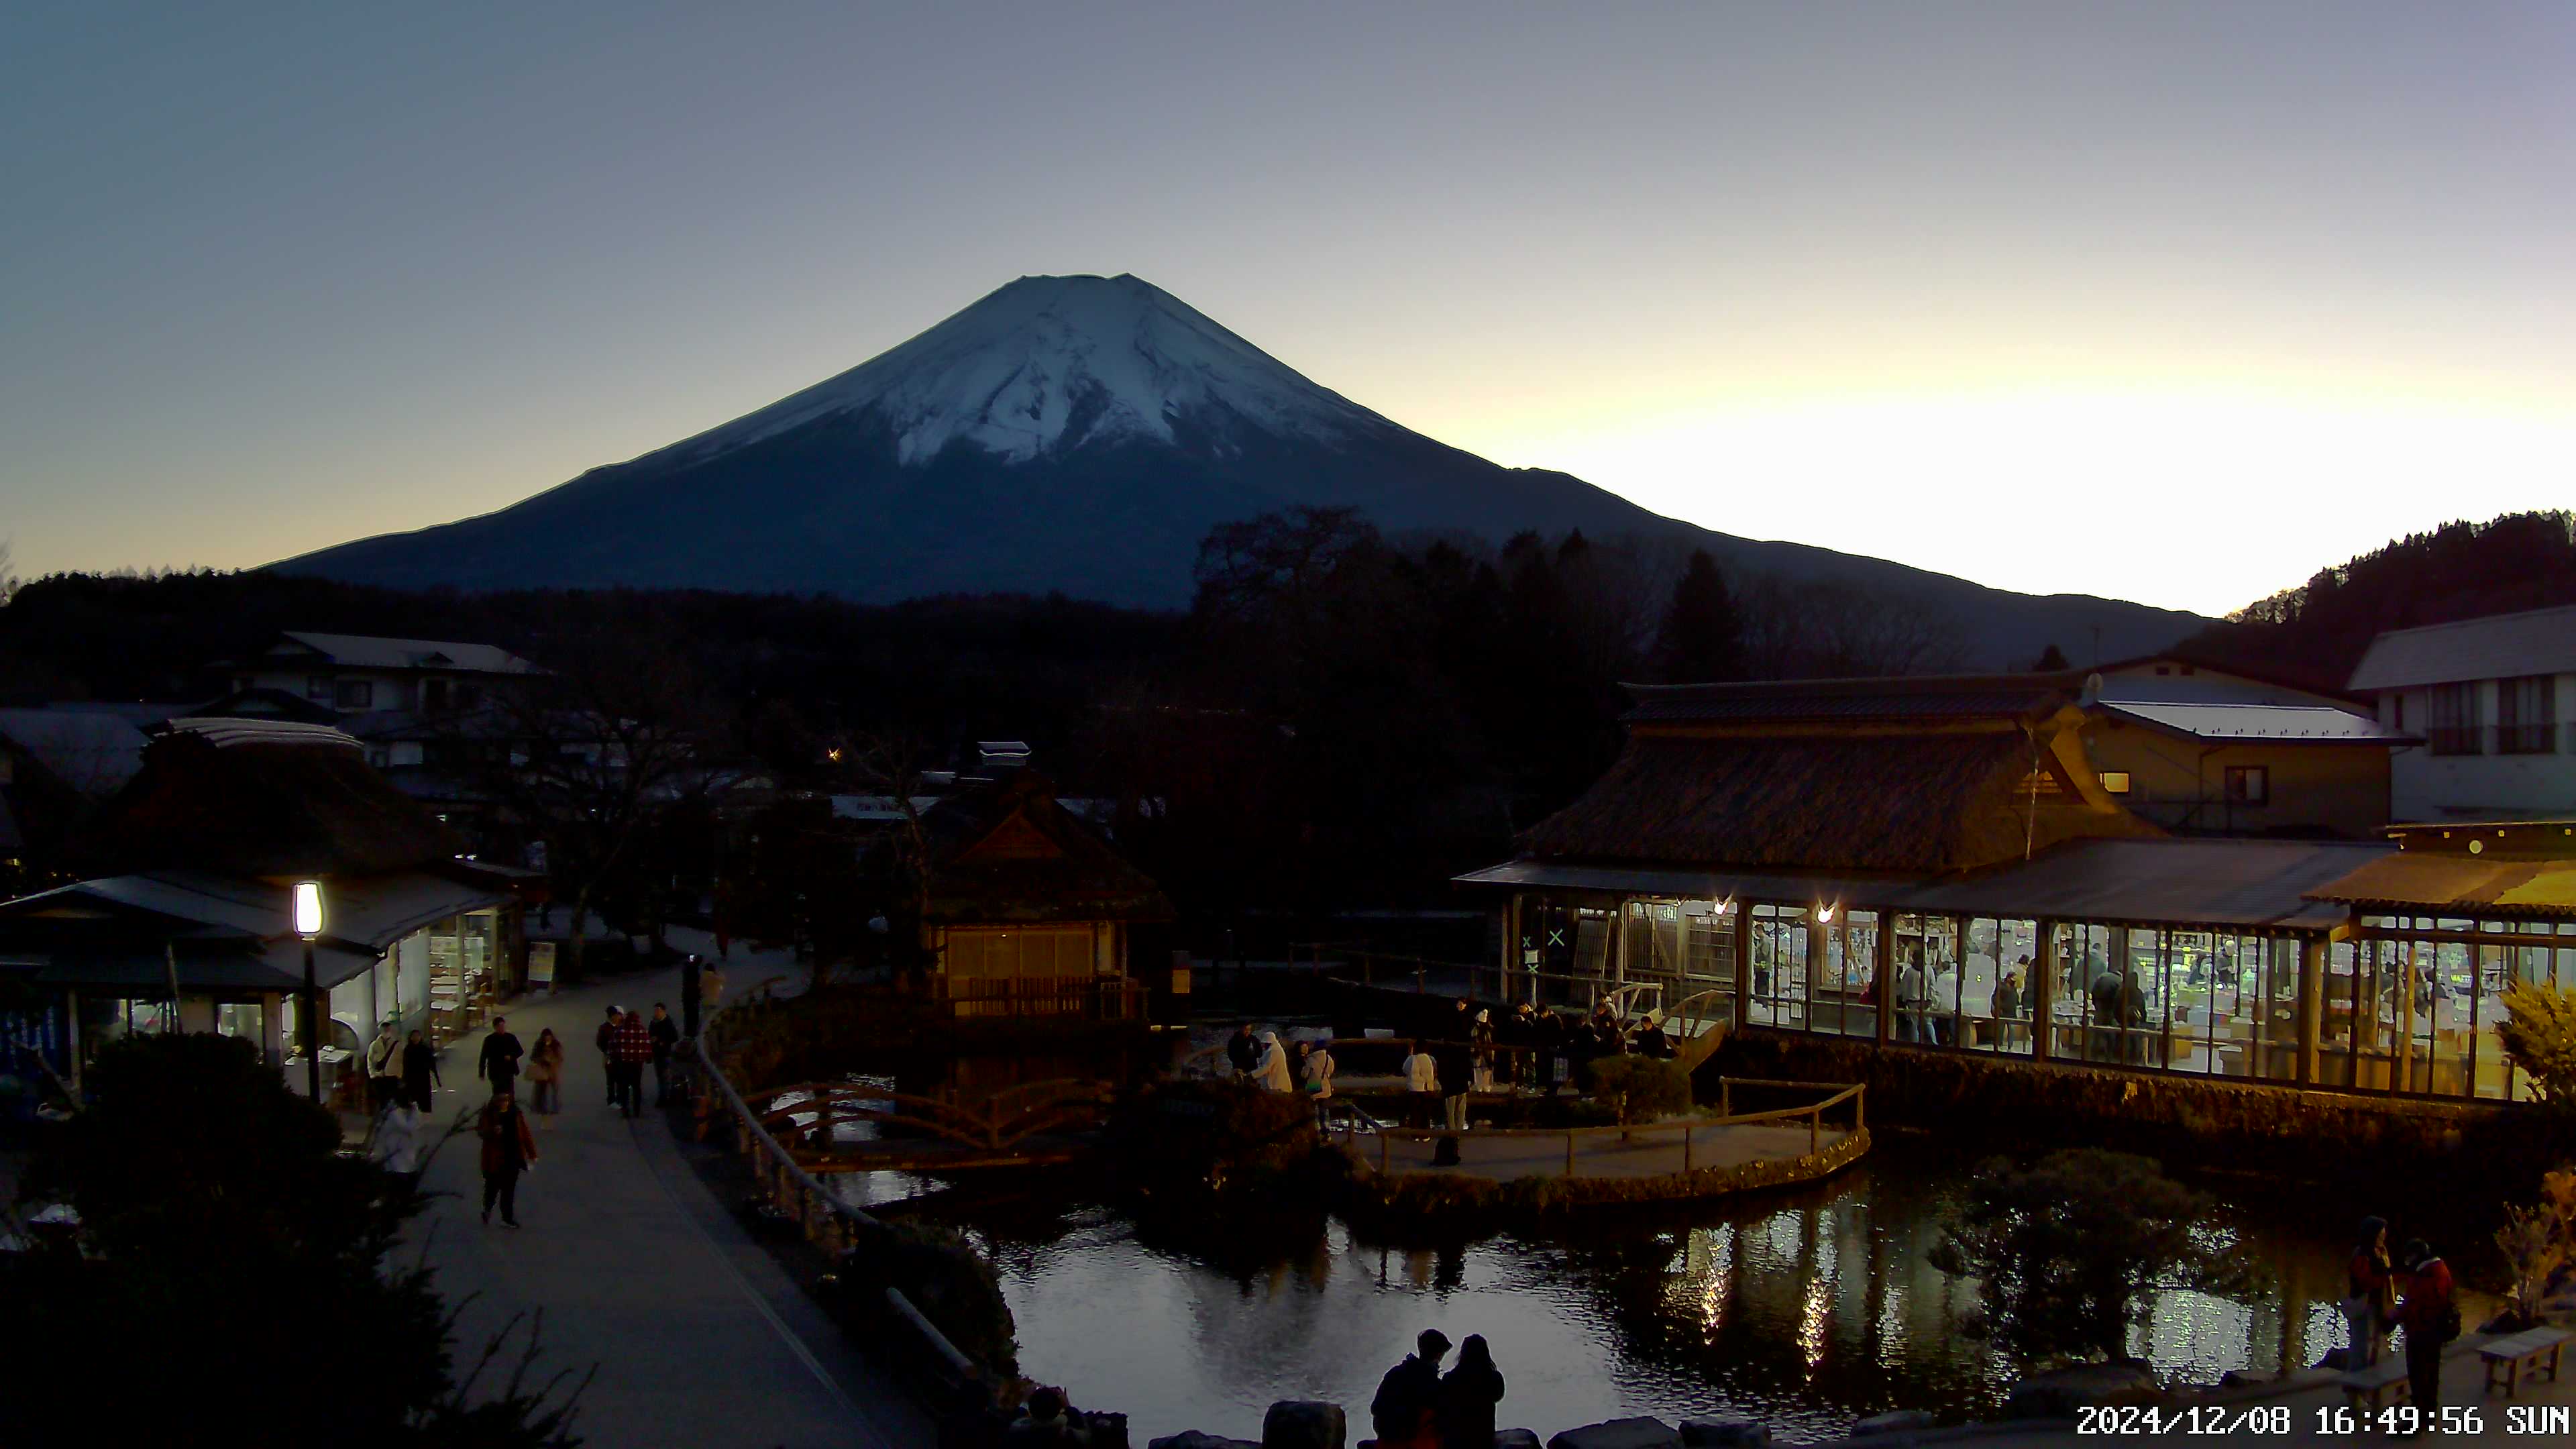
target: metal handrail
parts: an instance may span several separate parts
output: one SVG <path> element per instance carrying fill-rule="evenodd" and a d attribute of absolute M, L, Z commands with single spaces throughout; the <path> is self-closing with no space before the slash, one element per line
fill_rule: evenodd
<path fill-rule="evenodd" d="M 1822 1151 L 1822 1114 L 1846 1102 L 1854 1102 L 1854 1119 L 1850 1132 L 1854 1136 L 1865 1130 L 1865 1084 L 1847 1084 L 1820 1102 L 1738 1115 L 1724 1110 L 1731 1085 L 1817 1088 L 1828 1084 L 1752 1079 L 1721 1079 L 1721 1114 L 1715 1118 L 1694 1116 L 1659 1122 L 1594 1127 L 1477 1129 L 1473 1135 L 1477 1140 L 1557 1138 L 1565 1143 L 1565 1177 L 1577 1177 L 1578 1141 L 1618 1133 L 1623 1141 L 1634 1139 L 1634 1134 L 1673 1131 L 1681 1138 L 1683 1172 L 1692 1172 L 1693 1132 L 1702 1127 L 1722 1127 L 1803 1118 L 1810 1124 L 1810 1157 Z M 1381 1175 L 1388 1173 L 1392 1140 L 1432 1141 L 1461 1135 L 1450 1130 L 1388 1127 L 1381 1124 L 1376 1128 L 1379 1144 L 1377 1169 Z M 1356 1137 L 1356 1130 L 1344 1134 L 1347 1139 Z"/>

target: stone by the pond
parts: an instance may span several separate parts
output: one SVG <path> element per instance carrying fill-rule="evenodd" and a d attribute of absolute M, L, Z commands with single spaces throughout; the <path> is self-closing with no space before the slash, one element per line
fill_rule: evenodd
<path fill-rule="evenodd" d="M 2116 1361 L 2103 1363 L 2078 1365 L 2034 1375 L 2015 1385 L 2007 1399 L 2004 1412 L 2007 1419 L 2073 1418 L 2086 1406 L 2149 1404 L 2158 1400 L 2163 1393 L 2150 1366 L 2136 1361 Z"/>
<path fill-rule="evenodd" d="M 1542 1442 L 1534 1431 L 1526 1428 L 1497 1429 L 1491 1449 L 1543 1449 Z"/>
<path fill-rule="evenodd" d="M 1155 1438 L 1149 1442 L 1147 1449 L 1263 1449 L 1259 1443 L 1190 1430 L 1174 1435 Z"/>
<path fill-rule="evenodd" d="M 1547 1441 L 1547 1449 L 1680 1449 L 1681 1441 L 1677 1429 L 1653 1417 L 1638 1416 L 1564 1430 Z"/>
<path fill-rule="evenodd" d="M 1863 1437 L 1932 1427 L 1935 1421 L 1930 1413 L 1919 1410 L 1899 1410 L 1863 1419 L 1854 1425 L 1851 1431 L 1852 1437 Z"/>
<path fill-rule="evenodd" d="M 1685 1419 L 1679 1427 L 1681 1443 L 1688 1449 L 1756 1449 L 1769 1443 L 1770 1435 L 1767 1426 L 1758 1421 L 1740 1417 Z"/>
<path fill-rule="evenodd" d="M 1345 1449 L 1347 1428 L 1345 1412 L 1340 1405 L 1321 1401 L 1277 1401 L 1265 1413 L 1261 1441 L 1262 1449 Z"/>

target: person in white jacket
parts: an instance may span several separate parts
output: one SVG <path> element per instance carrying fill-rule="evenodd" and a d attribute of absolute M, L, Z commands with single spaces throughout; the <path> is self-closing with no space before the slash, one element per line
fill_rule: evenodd
<path fill-rule="evenodd" d="M 1407 1121 L 1416 1128 L 1426 1128 L 1429 1124 L 1432 1104 L 1439 1096 L 1439 1084 L 1435 1059 L 1417 1042 L 1412 1053 L 1404 1059 L 1403 1068 L 1407 1086 Z"/>
<path fill-rule="evenodd" d="M 1255 1074 L 1256 1082 L 1266 1090 L 1287 1093 L 1296 1089 L 1291 1077 L 1286 1053 L 1275 1031 L 1265 1031 L 1259 1035 L 1263 1046 L 1263 1054 Z"/>

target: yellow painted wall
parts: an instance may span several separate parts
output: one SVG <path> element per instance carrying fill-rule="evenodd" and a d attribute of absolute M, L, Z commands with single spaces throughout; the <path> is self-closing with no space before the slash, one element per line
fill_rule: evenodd
<path fill-rule="evenodd" d="M 2260 835 L 2274 831 L 2324 832 L 2347 838 L 2370 838 L 2390 820 L 2391 760 L 2386 747 L 2363 744 L 2232 743 L 2210 746 L 2123 720 L 2096 718 L 2087 730 L 2087 749 L 2098 773 L 2126 771 L 2131 777 L 2131 792 L 2118 798 L 2132 812 L 2172 831 Z M 2225 770 L 2232 766 L 2261 766 L 2270 770 L 2269 801 L 2263 805 L 2230 804 L 2224 800 Z"/>

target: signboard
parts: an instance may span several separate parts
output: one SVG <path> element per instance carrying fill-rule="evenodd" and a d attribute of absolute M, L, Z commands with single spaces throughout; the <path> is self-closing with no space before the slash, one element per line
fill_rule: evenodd
<path fill-rule="evenodd" d="M 552 989 L 555 976 L 556 944 L 552 942 L 530 942 L 527 947 L 527 979 L 530 986 L 542 985 Z"/>

